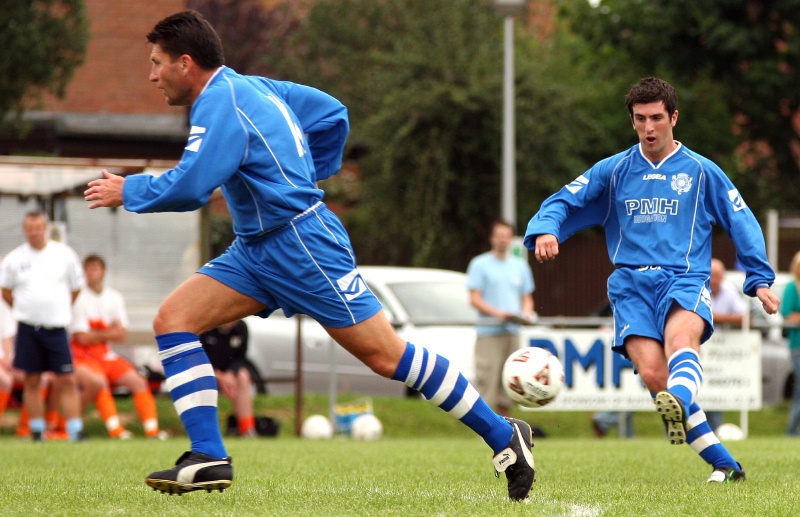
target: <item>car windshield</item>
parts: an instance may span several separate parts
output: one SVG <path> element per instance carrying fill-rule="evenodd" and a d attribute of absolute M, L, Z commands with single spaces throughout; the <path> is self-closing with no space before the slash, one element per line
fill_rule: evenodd
<path fill-rule="evenodd" d="M 392 283 L 387 286 L 403 306 L 412 322 L 416 325 L 444 325 L 448 324 L 463 325 L 473 325 L 476 320 L 476 314 L 469 304 L 467 291 L 463 282 L 405 282 L 403 283 Z"/>

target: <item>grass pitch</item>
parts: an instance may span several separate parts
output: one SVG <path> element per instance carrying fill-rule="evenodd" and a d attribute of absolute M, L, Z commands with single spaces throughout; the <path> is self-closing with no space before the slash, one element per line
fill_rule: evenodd
<path fill-rule="evenodd" d="M 537 515 L 542 516 L 655 516 L 659 515 L 750 516 L 795 516 L 800 514 L 800 492 L 796 475 L 800 470 L 800 441 L 784 438 L 752 438 L 729 446 L 745 466 L 749 479 L 744 483 L 725 485 L 705 483 L 710 470 L 687 446 L 671 446 L 664 439 L 646 438 L 629 440 L 541 439 L 533 450 L 539 474 L 528 502 L 508 502 L 504 477 L 495 480 L 488 450 L 478 438 L 386 438 L 365 444 L 345 439 L 313 441 L 288 438 L 254 440 L 230 439 L 226 442 L 235 466 L 234 486 L 222 493 L 197 492 L 175 497 L 152 491 L 142 483 L 146 473 L 169 466 L 188 445 L 184 437 L 161 442 L 140 439 L 123 442 L 98 440 L 82 443 L 51 442 L 42 444 L 11 438 L 2 440 L 4 469 L 0 505 L 2 515 L 246 516 L 251 515 L 286 516 L 443 516 Z"/>
<path fill-rule="evenodd" d="M 507 499 L 505 476 L 495 479 L 488 448 L 460 424 L 422 400 L 375 400 L 375 411 L 383 420 L 385 436 L 377 442 L 356 442 L 340 436 L 328 441 L 311 441 L 294 438 L 288 418 L 278 438 L 225 440 L 234 463 L 234 486 L 222 493 L 193 492 L 182 496 L 159 494 L 143 484 L 147 473 L 169 467 L 190 444 L 183 434 L 162 442 L 138 438 L 128 441 L 111 441 L 89 421 L 91 439 L 84 443 L 48 442 L 37 444 L 5 434 L 0 439 L 3 461 L 0 488 L 0 516 L 46 515 L 51 516 L 328 516 L 468 516 L 524 515 L 593 517 L 606 516 L 800 516 L 800 440 L 780 436 L 780 421 L 785 421 L 785 406 L 751 416 L 759 430 L 774 429 L 771 433 L 753 433 L 751 439 L 727 444 L 746 469 L 748 481 L 732 485 L 706 484 L 710 469 L 688 446 L 671 446 L 662 436 L 655 416 L 637 415 L 637 439 L 593 438 L 586 414 L 542 413 L 516 415 L 544 427 L 550 436 L 535 440 L 534 455 L 539 473 L 529 500 L 516 504 Z M 286 401 L 273 396 L 258 400 L 259 413 L 281 415 L 289 411 Z M 178 426 L 168 400 L 159 400 L 160 420 L 173 433 Z M 305 413 L 324 412 L 324 399 L 310 398 Z"/>

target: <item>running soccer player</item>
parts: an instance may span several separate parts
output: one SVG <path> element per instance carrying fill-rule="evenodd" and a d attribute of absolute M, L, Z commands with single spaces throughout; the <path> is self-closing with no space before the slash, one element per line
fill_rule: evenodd
<path fill-rule="evenodd" d="M 146 37 L 151 46 L 151 79 L 173 106 L 190 106 L 190 136 L 179 165 L 160 176 L 141 175 L 124 178 L 103 171 L 103 178 L 90 182 L 85 194 L 90 208 L 123 206 L 133 212 L 191 211 L 201 207 L 217 187 L 221 187 L 232 215 L 236 239 L 224 254 L 204 266 L 166 298 L 153 322 L 170 394 L 191 441 L 191 450 L 183 454 L 173 468 L 149 474 L 146 484 L 167 494 L 228 488 L 233 480 L 232 466 L 221 437 L 217 413 L 218 392 L 214 372 L 197 336 L 206 330 L 254 314 L 266 317 L 279 307 L 289 316 L 302 312 L 321 323 L 334 340 L 380 375 L 403 382 L 472 429 L 493 449 L 495 470 L 506 473 L 509 497 L 515 501 L 527 497 L 535 477 L 530 425 L 519 420 L 496 415 L 467 381 L 445 358 L 399 339 L 358 272 L 348 235 L 337 217 L 326 208 L 316 183 L 339 171 L 349 126 L 346 108 L 333 97 L 310 87 L 242 75 L 223 65 L 222 45 L 216 32 L 197 11 L 184 11 L 161 20 Z"/>
<path fill-rule="evenodd" d="M 673 139 L 673 129 L 678 119 L 677 94 L 668 82 L 650 76 L 635 84 L 627 94 L 626 103 L 639 144 L 603 160 L 546 200 L 530 221 L 523 241 L 540 263 L 557 257 L 560 243 L 580 229 L 596 225 L 604 226 L 609 256 L 616 269 L 608 279 L 608 294 L 614 317 L 614 350 L 630 359 L 653 397 L 657 412 L 662 416 L 671 444 L 687 443 L 713 468 L 708 482 L 728 482 L 745 480 L 744 470 L 714 435 L 696 399 L 702 381 L 699 348 L 714 332 L 709 290 L 712 224 L 720 224 L 735 242 L 737 257 L 746 270 L 745 294 L 758 297 L 767 313 L 776 313 L 780 301 L 770 289 L 775 276 L 767 260 L 764 240 L 759 224 L 730 180 L 717 165 Z"/>

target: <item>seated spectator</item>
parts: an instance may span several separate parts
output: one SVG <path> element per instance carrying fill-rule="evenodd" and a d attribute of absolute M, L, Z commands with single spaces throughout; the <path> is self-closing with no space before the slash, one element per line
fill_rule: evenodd
<path fill-rule="evenodd" d="M 146 436 L 150 438 L 162 438 L 166 436 L 160 431 L 155 402 L 147 381 L 130 362 L 112 351 L 111 342 L 123 342 L 127 335 L 128 320 L 123 298 L 120 293 L 104 284 L 106 268 L 104 260 L 98 255 L 89 255 L 84 260 L 83 266 L 88 288 L 82 290 L 75 302 L 73 309 L 73 320 L 70 327 L 72 352 L 78 383 L 82 390 L 82 403 L 84 408 L 93 401 L 111 436 L 115 438 L 127 438 L 131 435 L 120 423 L 111 388 L 119 386 L 126 388 L 131 392 L 135 409 L 141 421 Z"/>
<path fill-rule="evenodd" d="M 220 393 L 229 398 L 233 402 L 239 435 L 243 437 L 255 437 L 255 422 L 250 372 L 246 367 L 246 356 L 248 341 L 248 329 L 243 320 L 238 320 L 205 332 L 199 336 L 202 345 L 214 369 Z"/>

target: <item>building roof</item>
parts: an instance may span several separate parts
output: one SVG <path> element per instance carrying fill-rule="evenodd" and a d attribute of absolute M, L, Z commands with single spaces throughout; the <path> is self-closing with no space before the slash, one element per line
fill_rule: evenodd
<path fill-rule="evenodd" d="M 173 162 L 146 160 L 113 160 L 83 159 L 0 156 L 0 195 L 51 197 L 64 194 L 82 196 L 88 182 L 101 177 L 101 171 L 105 169 L 114 174 L 127 175 L 141 172 L 155 168 L 167 169 L 173 166 Z"/>

